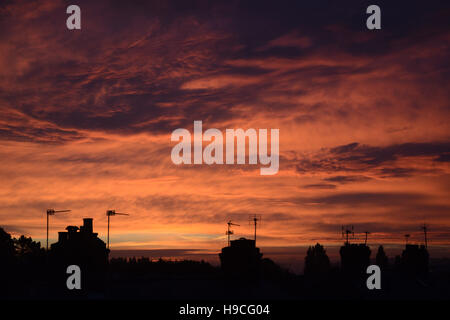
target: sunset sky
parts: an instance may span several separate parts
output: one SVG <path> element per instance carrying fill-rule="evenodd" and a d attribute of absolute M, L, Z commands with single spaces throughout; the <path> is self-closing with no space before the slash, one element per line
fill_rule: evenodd
<path fill-rule="evenodd" d="M 81 225 L 83 217 L 94 217 L 94 230 L 106 240 L 106 209 L 130 213 L 130 217 L 112 217 L 111 242 L 114 249 L 200 249 L 214 253 L 226 244 L 226 223 L 229 219 L 242 226 L 233 228 L 237 237 L 253 235 L 247 218 L 251 214 L 262 214 L 258 246 L 285 249 L 319 243 L 331 245 L 341 243 L 341 225 L 354 225 L 355 232 L 371 231 L 370 242 L 397 245 L 404 243 L 404 234 L 411 234 L 410 243 L 424 242 L 420 227 L 425 221 L 430 227 L 430 245 L 450 257 L 450 83 L 450 4 L 446 1 L 376 1 L 382 12 L 382 30 L 366 30 L 366 9 L 373 1 L 216 1 L 73 1 L 0 1 L 0 226 L 15 236 L 25 234 L 45 244 L 45 209 L 72 209 L 71 213 L 51 217 L 51 243 L 67 225 Z M 280 170 L 275 176 L 260 176 L 260 165 L 174 165 L 171 160 L 171 132 L 179 127 L 192 131 L 194 119 L 203 121 L 203 128 L 280 129 Z M 76 3 L 81 9 L 82 30 L 66 29 L 67 5 Z"/>

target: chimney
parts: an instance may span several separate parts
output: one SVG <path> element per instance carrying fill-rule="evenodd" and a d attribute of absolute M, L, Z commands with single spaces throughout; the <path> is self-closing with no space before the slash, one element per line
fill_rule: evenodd
<path fill-rule="evenodd" d="M 58 242 L 62 243 L 63 242 L 67 241 L 68 237 L 68 233 L 66 232 L 58 232 Z"/>
<path fill-rule="evenodd" d="M 84 218 L 83 221 L 83 231 L 87 233 L 92 234 L 93 232 L 93 219 L 91 218 Z"/>
<path fill-rule="evenodd" d="M 73 239 L 73 237 L 77 232 L 80 229 L 76 226 L 67 226 L 66 229 L 68 232 L 67 239 Z"/>

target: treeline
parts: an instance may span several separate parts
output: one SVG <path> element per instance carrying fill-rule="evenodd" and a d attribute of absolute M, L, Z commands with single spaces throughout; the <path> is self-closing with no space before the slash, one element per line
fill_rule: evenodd
<path fill-rule="evenodd" d="M 14 238 L 8 233 L 3 230 L 5 229 L 0 228 L 0 282 L 2 285 L 0 288 L 0 297 L 16 296 L 27 295 L 31 288 L 35 287 L 37 283 L 44 281 L 43 276 L 45 273 L 45 268 L 46 256 L 45 251 L 41 246 L 40 242 L 33 241 L 31 237 L 26 237 L 23 235 L 18 238 Z"/>
<path fill-rule="evenodd" d="M 109 271 L 117 273 L 127 273 L 134 274 L 137 276 L 149 273 L 162 274 L 204 274 L 209 273 L 213 274 L 219 272 L 219 268 L 215 267 L 208 263 L 202 260 L 201 261 L 187 260 L 176 260 L 178 261 L 165 260 L 161 258 L 155 261 L 145 257 L 138 258 L 134 257 L 132 258 L 111 258 L 109 261 Z"/>

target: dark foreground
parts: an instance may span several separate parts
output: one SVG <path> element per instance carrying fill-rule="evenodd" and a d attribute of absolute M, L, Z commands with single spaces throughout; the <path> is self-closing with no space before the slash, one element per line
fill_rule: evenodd
<path fill-rule="evenodd" d="M 448 261 L 442 261 L 426 275 L 405 274 L 393 267 L 382 271 L 382 285 L 380 290 L 368 290 L 366 284 L 367 275 L 354 276 L 342 273 L 337 267 L 325 274 L 297 275 L 287 272 L 268 259 L 264 259 L 259 275 L 246 277 L 226 277 L 219 268 L 205 262 L 187 261 L 174 262 L 161 260 L 154 262 L 144 259 L 113 259 L 109 264 L 106 272 L 97 272 L 83 275 L 82 290 L 67 290 L 66 280 L 69 275 L 45 264 L 38 265 L 34 264 L 34 269 L 23 265 L 11 271 L 1 293 L 2 299 L 14 300 L 19 299 L 36 300 L 55 299 L 70 300 L 89 299 L 142 300 L 140 299 L 176 301 L 259 300 L 315 300 L 319 299 L 360 300 L 448 300 L 450 296 L 450 271 Z"/>

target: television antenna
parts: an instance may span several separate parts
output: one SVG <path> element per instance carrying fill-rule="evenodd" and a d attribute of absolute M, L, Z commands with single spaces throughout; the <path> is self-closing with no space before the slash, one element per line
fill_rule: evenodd
<path fill-rule="evenodd" d="M 365 233 L 365 243 L 363 244 L 367 245 L 368 235 L 369 234 L 371 233 L 368 231 L 363 232 Z"/>
<path fill-rule="evenodd" d="M 410 238 L 410 234 L 406 234 L 404 235 L 405 239 L 405 246 L 408 245 L 408 239 Z"/>
<path fill-rule="evenodd" d="M 128 216 L 130 215 L 126 213 L 121 213 L 117 212 L 114 210 L 108 210 L 107 209 L 106 214 L 108 218 L 107 227 L 107 249 L 109 249 L 109 245 L 110 241 L 109 242 L 110 219 L 111 216 L 119 215 L 123 215 Z"/>
<path fill-rule="evenodd" d="M 345 244 L 349 244 L 349 237 L 350 233 L 352 235 L 352 239 L 354 239 L 354 229 L 353 225 L 350 226 L 351 228 L 346 227 L 345 228 L 343 224 L 341 227 L 341 232 L 342 238 L 346 238 L 346 240 Z"/>
<path fill-rule="evenodd" d="M 72 210 L 61 210 L 47 209 L 46 214 L 46 220 L 47 224 L 46 231 L 46 249 L 48 253 L 49 232 L 49 216 L 54 215 L 57 213 L 71 212 L 70 211 Z"/>
<path fill-rule="evenodd" d="M 425 244 L 425 248 L 427 248 L 427 240 L 428 242 L 427 236 L 428 226 L 424 223 L 422 227 L 421 225 L 421 230 L 425 231 L 424 232 L 424 238 Z"/>
<path fill-rule="evenodd" d="M 250 215 L 249 218 L 249 223 L 254 225 L 254 234 L 255 248 L 256 246 L 256 238 L 257 226 L 259 222 L 260 224 L 262 219 L 261 215 L 256 215 L 256 214 L 254 215 Z"/>
<path fill-rule="evenodd" d="M 232 222 L 230 219 L 227 223 L 228 227 L 228 230 L 227 228 L 226 234 L 228 238 L 228 246 L 230 246 L 230 235 L 234 234 L 235 233 L 231 230 L 231 226 L 241 226 L 238 224 L 232 223 Z"/>

